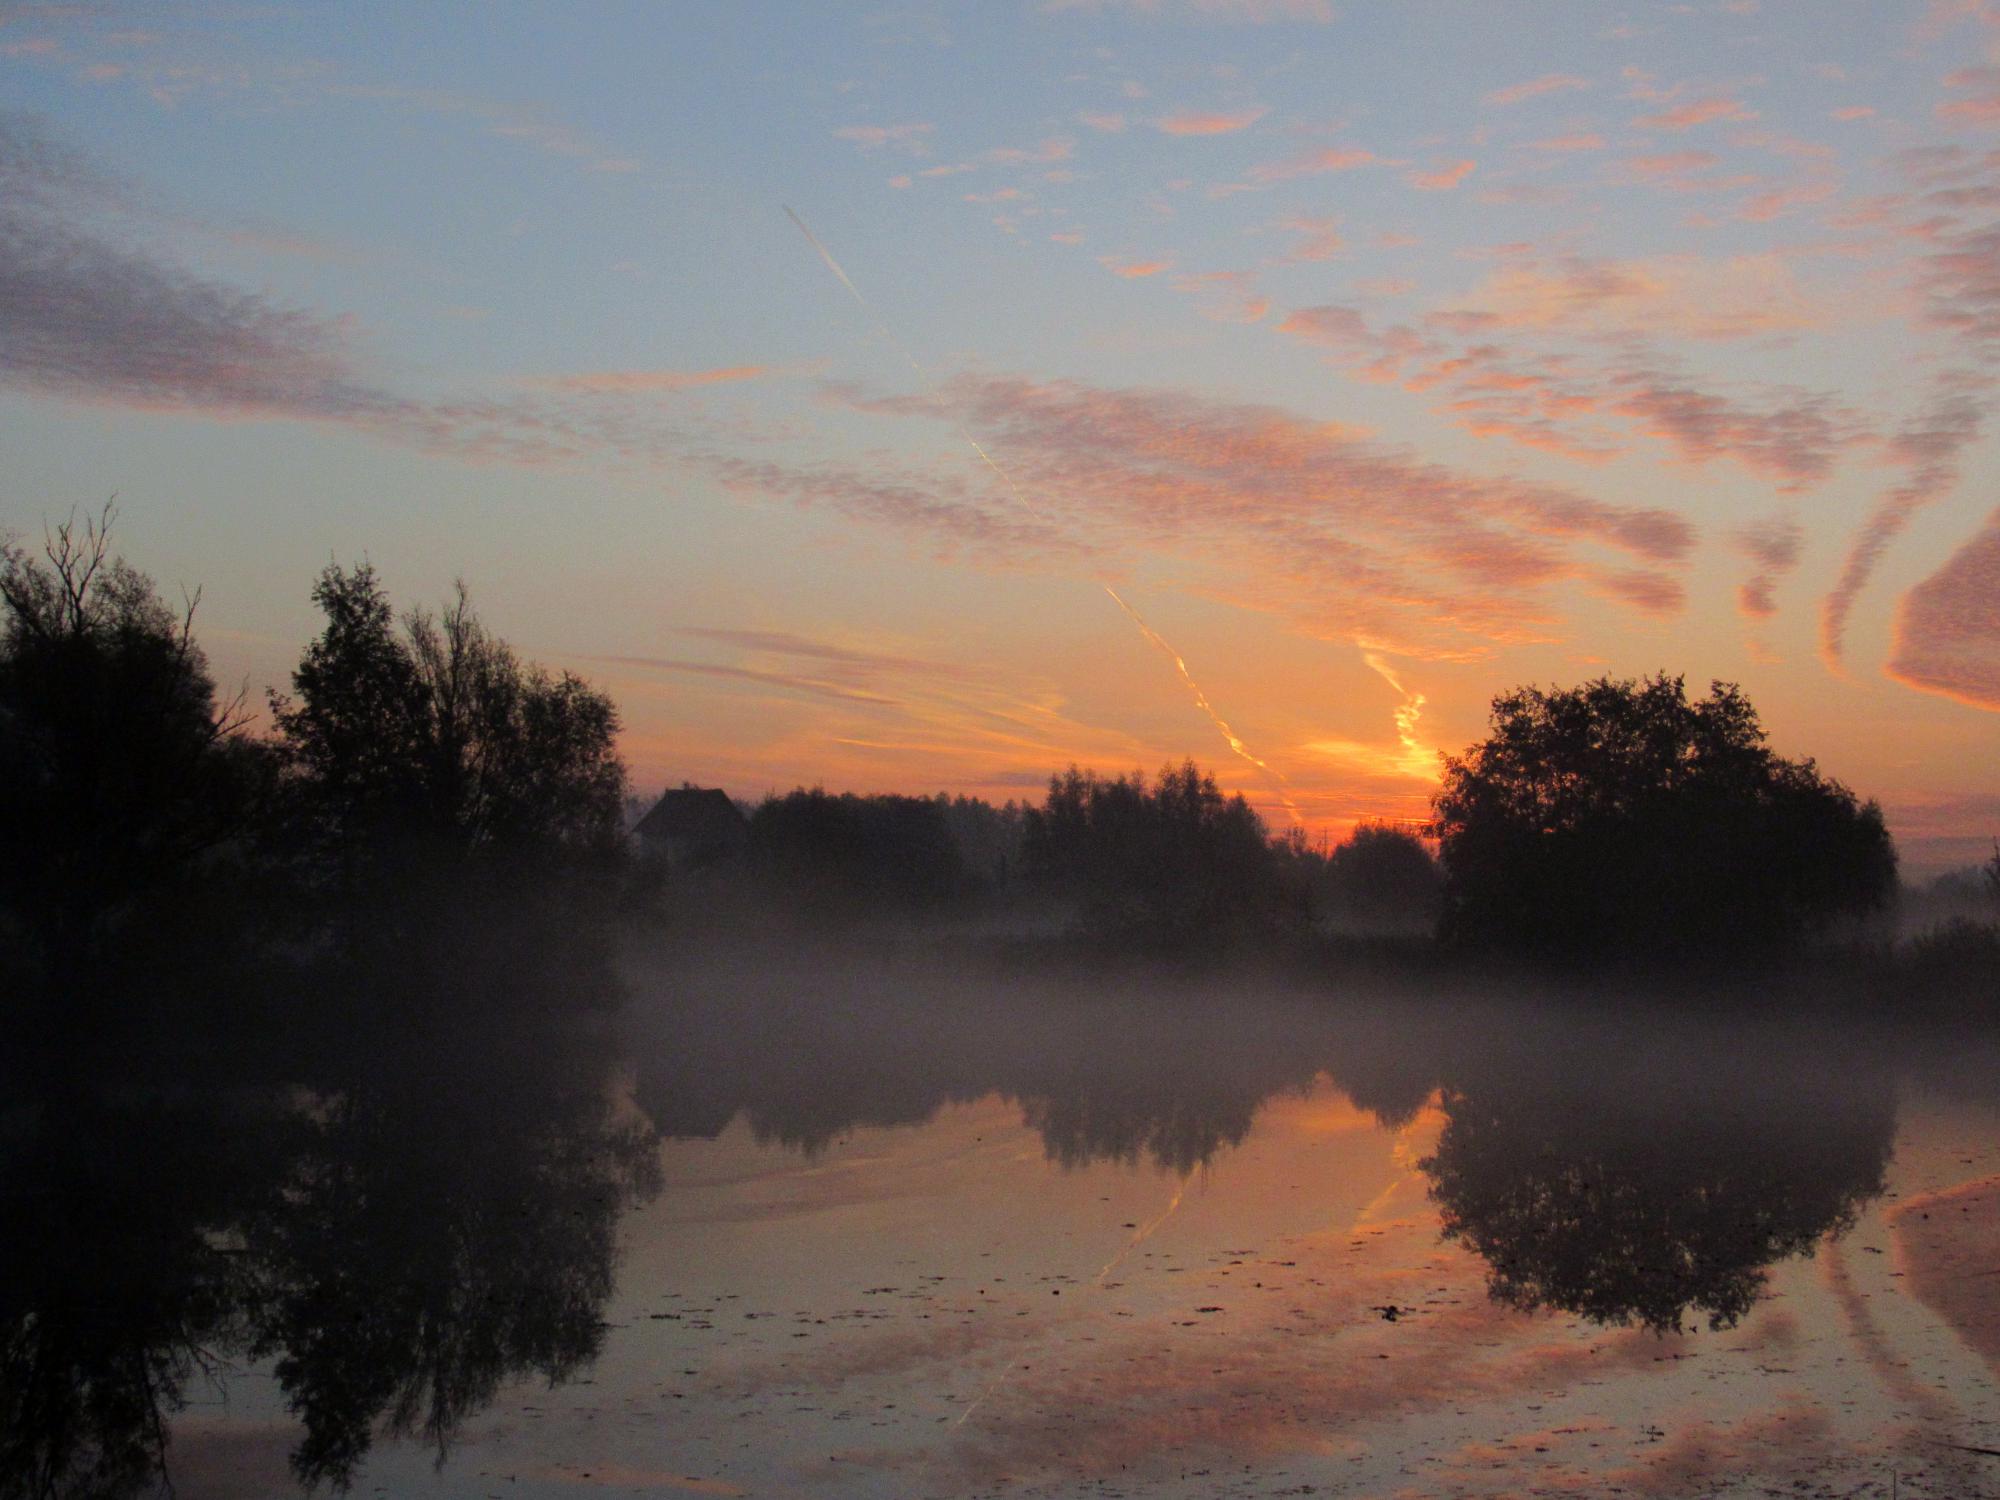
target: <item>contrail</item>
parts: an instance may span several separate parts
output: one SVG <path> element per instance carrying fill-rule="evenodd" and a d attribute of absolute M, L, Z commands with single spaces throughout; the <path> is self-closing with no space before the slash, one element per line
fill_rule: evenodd
<path fill-rule="evenodd" d="M 1303 818 L 1289 795 L 1285 778 L 1267 763 L 1255 755 L 1213 707 L 1187 667 L 1181 655 L 1142 618 L 1110 585 L 1106 584 L 1104 590 L 1132 621 L 1148 641 L 1170 659 L 1199 707 L 1221 734 L 1234 753 L 1272 779 L 1280 800 L 1295 823 L 1303 823 Z"/>
<path fill-rule="evenodd" d="M 1363 662 L 1384 679 L 1406 701 L 1393 712 L 1399 739 L 1404 749 L 1405 766 L 1430 766 L 1436 752 L 1426 748 L 1417 738 L 1416 729 L 1426 698 L 1424 694 L 1407 689 L 1398 675 L 1379 654 L 1371 650 L 1363 650 Z"/>
<path fill-rule="evenodd" d="M 1024 494 L 1007 469 L 994 459 L 957 417 L 930 374 L 871 304 L 827 248 L 789 205 L 781 205 L 794 225 L 918 377 L 928 394 L 983 463 L 999 478 L 1022 508 L 1054 529 L 1054 520 Z M 1254 754 L 1213 707 L 1187 667 L 1183 658 L 1109 585 L 1103 585 L 1107 593 L 1150 643 L 1170 659 L 1199 707 L 1225 739 L 1233 752 L 1272 779 L 1281 803 L 1296 824 L 1303 824 L 1303 817 L 1288 792 L 1284 776 Z"/>
<path fill-rule="evenodd" d="M 1138 1229 L 1124 1247 L 1106 1263 L 1094 1279 L 1093 1284 L 1101 1286 L 1108 1275 L 1126 1260 L 1135 1249 L 1163 1225 L 1179 1208 L 1193 1174 L 1182 1178 L 1165 1209 Z"/>

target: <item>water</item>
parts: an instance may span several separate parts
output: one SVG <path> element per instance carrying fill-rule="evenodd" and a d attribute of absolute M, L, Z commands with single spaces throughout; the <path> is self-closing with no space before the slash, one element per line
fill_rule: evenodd
<path fill-rule="evenodd" d="M 394 1495 L 1932 1495 L 2000 1493 L 2000 1412 L 2000 1077 L 1993 1048 L 1903 1024 L 1737 998 L 1702 1008 L 1619 990 L 1496 994 L 1457 983 L 981 967 L 912 957 L 794 954 L 785 962 L 649 960 L 614 1036 L 442 1038 L 357 1076 L 353 1097 L 190 1113 L 187 1100 L 124 1099 L 42 1164 L 49 1181 L 115 1157 L 91 1182 L 126 1210 L 69 1279 L 117 1311 L 118 1355 L 198 1346 L 166 1453 L 181 1496 L 293 1494 L 295 1453 L 354 1457 L 353 1491 Z M 16 1132 L 10 1183 L 37 1156 Z"/>

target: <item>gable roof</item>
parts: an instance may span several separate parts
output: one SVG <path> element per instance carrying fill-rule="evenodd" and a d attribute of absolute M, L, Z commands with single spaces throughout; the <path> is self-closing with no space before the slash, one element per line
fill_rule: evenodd
<path fill-rule="evenodd" d="M 725 845 L 741 840 L 748 826 L 740 810 L 723 790 L 686 786 L 666 791 L 650 811 L 639 821 L 634 830 L 640 837 L 652 841 L 675 841 L 698 845 Z"/>

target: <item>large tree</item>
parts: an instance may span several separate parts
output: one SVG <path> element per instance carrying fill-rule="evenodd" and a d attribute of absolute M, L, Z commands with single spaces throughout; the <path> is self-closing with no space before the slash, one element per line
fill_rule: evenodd
<path fill-rule="evenodd" d="M 136 965 L 145 939 L 192 933 L 191 914 L 227 864 L 221 853 L 245 836 L 263 780 L 259 748 L 242 734 L 240 703 L 220 701 L 192 627 L 194 599 L 177 612 L 163 603 L 150 580 L 110 552 L 110 507 L 101 516 L 54 527 L 40 556 L 14 545 L 0 546 L 0 951 L 0 988 L 50 995 L 70 1009 L 85 1005 L 114 967 Z M 186 961 L 156 962 L 151 989 L 186 973 Z"/>
<path fill-rule="evenodd" d="M 294 697 L 274 696 L 271 708 L 296 786 L 317 830 L 349 862 L 420 843 L 461 856 L 552 856 L 601 851 L 618 841 L 623 806 L 624 770 L 615 752 L 616 710 L 607 696 L 566 672 L 559 677 L 526 663 L 480 624 L 463 590 L 438 617 L 418 609 L 398 624 L 373 569 L 364 564 L 350 571 L 330 565 L 312 591 L 327 620 L 293 674 Z"/>
<path fill-rule="evenodd" d="M 1878 807 L 1819 773 L 1812 760 L 1790 761 L 1771 752 L 1753 707 L 1734 685 L 1714 683 L 1706 700 L 1689 701 L 1682 678 L 1662 674 L 1639 682 L 1603 679 L 1566 690 L 1520 689 L 1494 699 L 1489 738 L 1446 760 L 1433 826 L 1447 878 L 1441 932 L 1452 941 L 1546 953 L 1617 953 L 1640 958 L 1730 953 L 1792 941 L 1839 918 L 1867 914 L 1890 899 L 1897 859 Z"/>

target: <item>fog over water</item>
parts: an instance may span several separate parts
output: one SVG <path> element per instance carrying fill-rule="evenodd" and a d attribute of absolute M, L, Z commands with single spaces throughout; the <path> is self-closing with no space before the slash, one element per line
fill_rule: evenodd
<path fill-rule="evenodd" d="M 295 1493 L 306 1478 L 392 1494 L 1276 1494 L 1759 1493 L 1979 1493 L 2000 1427 L 1993 1215 L 1997 1197 L 1995 1050 L 1832 1009 L 1658 1001 L 1612 985 L 1509 991 L 1364 967 L 1345 982 L 1252 967 L 1195 971 L 922 946 L 714 942 L 630 950 L 623 1009 L 459 1004 L 316 1051 L 313 1087 L 271 1087 L 269 1064 L 212 1056 L 198 1087 L 163 1086 L 121 1058 L 16 1085 L 0 1145 L 7 1237 L 8 1490 L 34 1494 L 33 1474 L 90 1473 L 134 1494 L 160 1441 L 177 1494 L 234 1497 Z"/>

